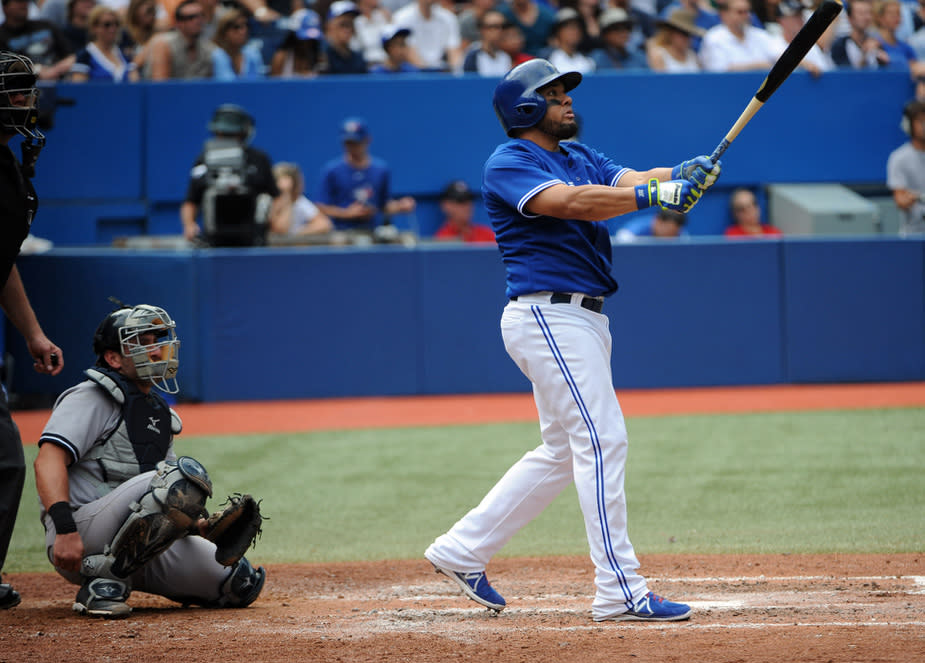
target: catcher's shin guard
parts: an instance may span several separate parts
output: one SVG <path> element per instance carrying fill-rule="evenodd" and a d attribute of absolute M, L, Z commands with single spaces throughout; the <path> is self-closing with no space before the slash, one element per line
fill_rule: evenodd
<path fill-rule="evenodd" d="M 160 461 L 147 491 L 138 501 L 131 504 L 131 513 L 102 555 L 87 556 L 83 561 L 82 574 L 89 577 L 108 577 L 124 580 L 169 547 L 173 542 L 195 530 L 198 519 L 208 515 L 204 504 L 212 492 L 212 485 L 205 468 L 197 461 L 189 457 L 182 457 L 175 461 Z"/>
<path fill-rule="evenodd" d="M 263 567 L 254 568 L 246 558 L 241 558 L 234 567 L 231 573 L 221 587 L 221 595 L 214 605 L 218 607 L 241 608 L 248 606 L 257 599 L 265 583 L 266 573 Z"/>

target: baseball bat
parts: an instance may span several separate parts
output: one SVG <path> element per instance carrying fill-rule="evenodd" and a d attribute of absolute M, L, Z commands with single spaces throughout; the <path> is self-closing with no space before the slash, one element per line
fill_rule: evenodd
<path fill-rule="evenodd" d="M 842 0 L 825 0 L 822 4 L 817 8 L 803 27 L 798 32 L 773 66 L 752 99 L 711 155 L 710 160 L 715 163 L 756 113 L 794 70 L 812 47 L 842 10 Z"/>

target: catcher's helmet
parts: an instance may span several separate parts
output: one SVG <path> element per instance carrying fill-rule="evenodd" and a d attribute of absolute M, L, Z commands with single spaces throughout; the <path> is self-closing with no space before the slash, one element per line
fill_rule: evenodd
<path fill-rule="evenodd" d="M 244 108 L 234 104 L 223 104 L 216 109 L 208 125 L 208 130 L 214 134 L 240 136 L 245 143 L 249 143 L 255 133 L 255 120 Z"/>
<path fill-rule="evenodd" d="M 93 338 L 93 351 L 98 356 L 97 365 L 106 368 L 110 368 L 104 357 L 105 351 L 112 350 L 133 361 L 139 379 L 150 381 L 156 388 L 167 393 L 177 393 L 179 389 L 176 377 L 178 366 L 178 354 L 180 343 L 175 331 L 175 323 L 163 308 L 147 305 L 140 305 L 132 307 L 122 307 L 108 314 L 99 325 Z M 141 341 L 144 335 L 153 335 L 154 340 L 150 342 Z"/>
<path fill-rule="evenodd" d="M 582 74 L 576 71 L 561 73 L 547 60 L 536 58 L 522 63 L 507 73 L 495 88 L 493 99 L 494 109 L 505 132 L 510 136 L 515 129 L 528 128 L 538 124 L 545 114 L 547 106 L 545 99 L 537 90 L 554 82 L 561 81 L 567 92 L 578 86 L 582 79 Z"/>
<path fill-rule="evenodd" d="M 44 141 L 44 137 L 37 128 L 39 90 L 36 86 L 37 78 L 32 61 L 25 56 L 9 51 L 0 51 L 0 127 L 5 134 L 18 133 L 28 138 Z"/>

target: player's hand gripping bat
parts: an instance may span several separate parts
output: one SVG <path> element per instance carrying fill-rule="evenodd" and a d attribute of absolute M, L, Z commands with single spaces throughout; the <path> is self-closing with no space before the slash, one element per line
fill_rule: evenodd
<path fill-rule="evenodd" d="M 812 47 L 842 10 L 842 0 L 825 0 L 810 17 L 775 63 L 750 102 L 729 131 L 710 156 L 711 161 L 715 163 L 741 131 L 763 105 L 794 70 Z"/>

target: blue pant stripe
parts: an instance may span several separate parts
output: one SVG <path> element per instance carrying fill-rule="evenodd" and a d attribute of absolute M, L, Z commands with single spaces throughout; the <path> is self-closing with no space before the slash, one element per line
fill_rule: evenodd
<path fill-rule="evenodd" d="M 613 571 L 617 577 L 627 602 L 628 609 L 632 607 L 632 595 L 625 577 L 614 552 L 607 519 L 604 495 L 603 467 L 602 452 L 598 435 L 594 423 L 582 398 L 580 392 L 556 343 L 551 330 L 538 306 L 530 307 L 558 366 L 580 411 L 583 420 L 588 429 L 595 456 L 596 493 L 597 499 L 598 515 L 601 522 L 603 541 L 606 555 Z"/>

